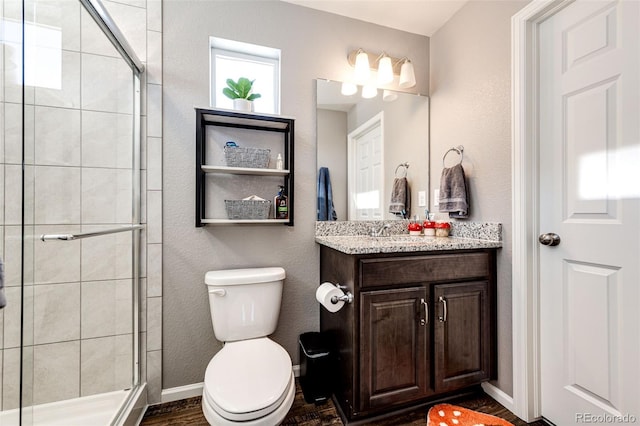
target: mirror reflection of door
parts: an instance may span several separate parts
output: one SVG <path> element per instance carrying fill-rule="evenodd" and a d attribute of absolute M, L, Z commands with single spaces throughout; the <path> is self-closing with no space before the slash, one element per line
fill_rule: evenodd
<path fill-rule="evenodd" d="M 384 151 L 383 113 L 381 112 L 356 129 L 348 135 L 348 141 L 349 209 L 348 215 L 350 220 L 383 220 L 384 171 L 383 157 Z"/>

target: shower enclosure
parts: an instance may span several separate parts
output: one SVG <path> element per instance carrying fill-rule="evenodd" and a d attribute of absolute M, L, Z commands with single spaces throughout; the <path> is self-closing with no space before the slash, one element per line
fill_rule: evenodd
<path fill-rule="evenodd" d="M 0 425 L 102 425 L 132 423 L 126 419 L 143 394 L 139 358 L 139 318 L 140 164 L 140 83 L 142 65 L 99 0 L 0 0 L 2 51 L 0 55 L 0 195 L 0 256 L 4 261 L 6 306 L 0 313 Z"/>

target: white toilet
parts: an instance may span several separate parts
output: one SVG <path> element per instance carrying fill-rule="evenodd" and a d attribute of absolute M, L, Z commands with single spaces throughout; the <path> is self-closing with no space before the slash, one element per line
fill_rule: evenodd
<path fill-rule="evenodd" d="M 292 406 L 295 394 L 295 385 L 291 359 L 282 347 L 267 337 L 275 331 L 278 322 L 285 271 L 280 267 L 209 271 L 204 280 L 208 288 L 211 315 L 216 338 L 224 343 L 224 347 L 211 360 L 206 370 L 202 400 L 203 413 L 210 424 L 217 425 L 275 426 L 281 423 Z"/>

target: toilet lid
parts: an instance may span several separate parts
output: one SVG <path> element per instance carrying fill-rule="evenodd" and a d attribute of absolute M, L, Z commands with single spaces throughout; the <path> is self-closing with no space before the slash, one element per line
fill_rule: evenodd
<path fill-rule="evenodd" d="M 260 417 L 268 414 L 280 405 L 285 396 L 291 381 L 292 367 L 291 360 L 287 352 L 280 346 L 268 338 L 260 338 L 226 343 L 210 362 L 205 372 L 205 394 L 211 404 L 220 415 L 230 420 L 243 421 Z"/>

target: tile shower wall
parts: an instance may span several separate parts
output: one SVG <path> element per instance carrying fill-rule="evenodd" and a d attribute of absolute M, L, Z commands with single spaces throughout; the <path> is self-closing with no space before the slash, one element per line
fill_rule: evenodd
<path fill-rule="evenodd" d="M 24 135 L 26 223 L 28 234 L 84 232 L 130 222 L 130 171 L 131 104 L 127 101 L 131 88 L 131 73 L 78 1 L 48 0 L 39 4 L 37 19 L 27 13 L 26 21 L 61 30 L 61 88 L 25 87 Z M 97 239 L 45 244 L 27 238 L 24 249 L 25 365 L 30 368 L 25 378 L 26 394 L 33 397 L 24 404 L 37 404 L 129 387 L 132 367 L 131 303 L 131 259 L 127 252 L 130 242 L 129 234 L 118 234 Z M 147 381 L 149 402 L 159 402 L 161 386 L 162 244 L 162 65 L 161 0 L 102 1 L 148 70 L 142 81 L 142 221 L 148 228 L 142 233 L 141 282 L 141 345 L 142 379 Z M 18 407 L 20 339 L 21 175 L 22 106 L 19 79 L 20 38 L 10 31 L 20 20 L 19 0 L 0 1 L 5 23 L 0 64 L 3 79 L 0 91 L 0 199 L 0 255 L 5 261 L 8 306 L 0 314 L 0 400 L 3 411 Z M 119 93 L 116 98 L 103 96 L 114 91 Z"/>

